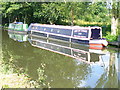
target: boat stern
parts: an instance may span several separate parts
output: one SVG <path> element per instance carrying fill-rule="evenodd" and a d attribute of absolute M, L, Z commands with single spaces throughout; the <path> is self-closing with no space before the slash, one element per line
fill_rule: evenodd
<path fill-rule="evenodd" d="M 102 39 L 98 40 L 100 39 L 96 39 L 94 40 L 90 40 L 89 43 L 91 49 L 102 49 L 108 45 L 108 42 L 104 39 Z"/>

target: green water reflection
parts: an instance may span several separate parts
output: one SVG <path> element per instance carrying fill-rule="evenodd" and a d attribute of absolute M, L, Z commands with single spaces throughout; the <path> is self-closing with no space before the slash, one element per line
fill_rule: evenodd
<path fill-rule="evenodd" d="M 40 74 L 39 69 L 45 70 L 43 71 L 45 79 L 42 81 L 46 83 L 43 87 L 60 88 L 72 88 L 76 87 L 83 88 L 81 87 L 90 88 L 118 88 L 118 62 L 118 52 L 116 51 L 110 52 L 110 51 L 106 49 L 105 51 L 107 51 L 106 54 L 102 54 L 90 53 L 91 57 L 90 61 L 94 62 L 90 64 L 79 60 L 78 59 L 74 59 L 68 56 L 63 55 L 53 52 L 32 46 L 28 41 L 22 42 L 15 41 L 16 39 L 15 40 L 11 39 L 6 31 L 3 31 L 2 40 L 2 48 L 3 58 L 1 61 L 3 64 L 8 66 L 10 66 L 6 68 L 6 73 L 11 68 L 13 69 L 13 73 L 19 73 L 17 74 L 23 73 L 27 74 L 32 80 L 37 81 L 39 82 Z M 85 50 L 89 51 L 87 47 L 86 46 Z"/>

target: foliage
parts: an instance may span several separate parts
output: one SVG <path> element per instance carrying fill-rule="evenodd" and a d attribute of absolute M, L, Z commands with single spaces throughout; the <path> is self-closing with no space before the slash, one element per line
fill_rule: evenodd
<path fill-rule="evenodd" d="M 43 71 L 40 67 L 39 69 L 38 76 L 39 74 L 39 79 L 37 80 L 32 80 L 25 72 L 23 73 L 15 73 L 14 71 L 14 67 L 13 69 L 14 64 L 10 65 L 12 64 L 2 64 L 4 63 L 0 64 L 0 69 L 1 67 L 0 72 L 0 78 L 1 82 L 0 83 L 0 87 L 7 88 L 37 88 L 35 87 L 39 88 L 37 87 L 41 88 L 44 83 L 45 85 L 44 80 L 45 82 L 44 69 Z M 22 71 L 20 69 L 19 68 L 18 72 Z"/>
<path fill-rule="evenodd" d="M 41 21 L 37 21 L 39 22 L 42 21 L 40 22 L 45 23 L 56 24 L 54 23 L 58 24 L 60 21 L 60 19 L 64 19 L 65 18 L 64 13 L 63 9 L 64 11 L 64 4 L 60 3 L 48 3 L 50 4 L 46 3 L 42 3 L 44 4 L 41 4 L 41 7 L 35 10 L 34 14 L 35 18 L 39 18 L 37 19 Z"/>
<path fill-rule="evenodd" d="M 6 25 L 11 22 L 14 22 L 17 17 L 17 21 L 20 21 L 28 24 L 33 23 L 53 24 L 70 25 L 88 26 L 101 26 L 103 29 L 103 35 L 105 36 L 108 31 L 110 32 L 111 30 L 111 16 L 114 15 L 115 17 L 119 17 L 118 10 L 119 12 L 119 7 L 118 7 L 120 4 L 118 3 L 113 3 L 113 7 L 112 10 L 108 8 L 106 2 L 95 2 L 97 3 L 89 2 L 1 2 L 2 7 L 0 8 L 2 11 L 2 21 L 3 25 Z M 118 31 L 117 31 L 118 33 L 120 32 Z"/>
<path fill-rule="evenodd" d="M 115 35 L 120 32 L 118 30 L 120 27 L 120 2 L 113 2 L 112 7 L 112 11 L 111 9 L 112 15 L 112 21 L 111 34 Z"/>
<path fill-rule="evenodd" d="M 105 4 L 101 2 L 95 3 L 94 4 L 90 4 L 87 10 L 86 10 L 87 12 L 86 14 L 88 14 L 88 15 L 86 15 L 86 18 L 85 19 L 86 21 L 92 21 L 92 22 L 95 22 L 96 21 L 96 22 L 105 22 L 106 21 L 106 22 L 109 22 L 108 15 L 109 14 L 107 8 L 105 7 Z M 89 14 L 88 13 L 89 12 Z"/>
<path fill-rule="evenodd" d="M 13 22 L 15 20 L 16 16 L 20 22 L 21 21 L 29 24 L 29 23 L 33 22 L 42 23 L 59 24 L 62 24 L 62 21 L 67 20 L 71 21 L 71 22 L 78 19 L 87 21 L 92 22 L 109 22 L 110 20 L 108 13 L 109 15 L 108 10 L 105 5 L 107 5 L 103 2 L 104 3 L 100 2 L 95 3 L 89 2 L 65 2 L 67 3 L 59 2 L 43 2 L 45 3 L 39 2 L 4 2 L 6 3 L 1 3 L 2 5 L 2 9 L 1 7 L 3 14 L 3 21 L 4 23 L 8 23 L 7 20 L 10 22 Z"/>
<path fill-rule="evenodd" d="M 115 18 L 119 18 L 120 16 L 119 15 L 120 3 L 120 2 L 114 2 L 112 6 L 112 14 Z"/>
<path fill-rule="evenodd" d="M 10 74 L 6 75 L 4 74 L 0 74 L 0 78 L 1 82 L 0 83 L 0 87 L 7 88 L 35 88 L 36 84 L 38 87 L 38 83 L 34 81 L 30 81 L 30 78 L 26 77 L 27 76 L 23 74 L 17 75 L 19 74 Z M 33 84 L 33 82 L 34 82 L 34 83 Z"/>
<path fill-rule="evenodd" d="M 108 41 L 112 42 L 113 41 L 117 41 L 118 36 L 116 35 L 111 35 L 110 32 L 107 32 L 107 35 L 105 37 Z"/>

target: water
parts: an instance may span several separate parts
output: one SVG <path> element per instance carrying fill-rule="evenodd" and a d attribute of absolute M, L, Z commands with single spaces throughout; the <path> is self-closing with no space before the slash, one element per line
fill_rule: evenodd
<path fill-rule="evenodd" d="M 46 84 L 41 87 L 61 88 L 118 88 L 118 79 L 120 79 L 120 77 L 118 77 L 119 73 L 118 72 L 120 71 L 118 67 L 118 61 L 120 61 L 120 56 L 119 51 L 116 47 L 112 49 L 112 47 L 102 50 L 94 50 L 82 45 L 72 44 L 53 40 L 49 40 L 42 38 L 38 38 L 32 37 L 28 38 L 27 35 L 24 35 L 9 33 L 3 30 L 2 35 L 2 57 L 3 57 L 0 62 L 4 64 L 5 68 L 6 67 L 4 71 L 7 72 L 12 71 L 12 73 L 17 73 L 19 74 L 24 73 L 31 78 L 31 80 L 37 81 L 40 85 L 39 80 L 40 76 L 41 78 L 41 73 L 44 78 L 43 81 Z M 0 73 L 4 73 L 2 72 L 0 72 Z"/>

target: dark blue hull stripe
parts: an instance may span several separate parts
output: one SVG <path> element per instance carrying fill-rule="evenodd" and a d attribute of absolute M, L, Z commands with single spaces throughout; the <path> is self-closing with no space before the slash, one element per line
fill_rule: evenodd
<path fill-rule="evenodd" d="M 62 40 L 67 41 L 69 41 L 70 38 L 66 37 L 59 36 L 53 35 L 49 35 L 50 38 Z"/>
<path fill-rule="evenodd" d="M 50 33 L 48 38 L 57 39 L 59 40 L 70 41 L 70 38 L 68 37 L 59 36 L 55 35 L 50 35 Z M 71 41 L 72 43 L 85 44 L 89 44 L 89 40 L 84 40 L 76 39 L 72 38 Z M 47 34 L 38 32 L 32 32 L 32 35 L 42 36 L 43 37 L 47 37 Z"/>

